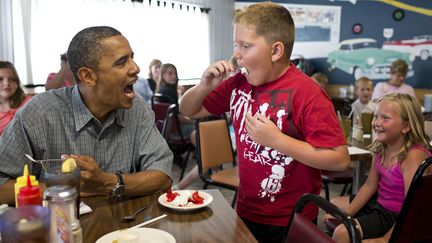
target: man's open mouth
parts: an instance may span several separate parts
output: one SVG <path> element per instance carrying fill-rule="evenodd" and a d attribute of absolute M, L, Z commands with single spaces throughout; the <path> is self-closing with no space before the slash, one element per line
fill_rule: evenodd
<path fill-rule="evenodd" d="M 130 94 L 134 92 L 133 85 L 134 84 L 130 84 L 128 85 L 124 88 L 124 92 L 127 94 Z"/>

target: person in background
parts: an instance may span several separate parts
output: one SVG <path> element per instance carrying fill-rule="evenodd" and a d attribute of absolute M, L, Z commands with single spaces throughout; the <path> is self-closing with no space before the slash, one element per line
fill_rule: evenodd
<path fill-rule="evenodd" d="M 70 69 L 68 65 L 67 57 L 66 53 L 62 54 L 61 54 L 60 58 L 61 62 L 61 66 L 60 70 L 56 73 L 50 73 L 47 78 L 46 85 L 45 83 L 45 88 L 47 91 L 52 89 L 56 89 L 75 85 L 75 81 Z"/>
<path fill-rule="evenodd" d="M 377 83 L 374 89 L 372 96 L 372 100 L 375 101 L 382 96 L 387 94 L 394 93 L 406 93 L 416 98 L 413 87 L 405 83 L 405 81 L 409 68 L 406 62 L 402 60 L 395 60 L 391 65 L 391 77 L 389 81 L 385 82 L 381 82 Z"/>
<path fill-rule="evenodd" d="M 320 72 L 319 72 L 311 75 L 311 78 L 315 80 L 323 90 L 327 92 L 327 86 L 329 83 L 328 77 L 324 74 Z"/>
<path fill-rule="evenodd" d="M 154 114 L 142 99 L 134 99 L 136 95 L 132 87 L 136 81 L 140 70 L 133 58 L 134 54 L 127 39 L 116 29 L 106 26 L 96 26 L 83 29 L 76 34 L 70 42 L 67 54 L 70 68 L 78 85 L 38 94 L 16 113 L 15 117 L 0 138 L 0 203 L 14 204 L 14 184 L 17 177 L 23 174 L 24 165 L 29 162 L 24 155 L 28 154 L 38 160 L 45 159 L 74 157 L 81 171 L 81 197 L 101 195 L 118 198 L 124 196 L 130 197 L 145 195 L 167 190 L 172 184 L 171 173 L 173 156 L 166 142 L 154 125 Z M 40 164 L 29 163 L 29 171 L 40 178 L 42 169 Z"/>
<path fill-rule="evenodd" d="M 355 81 L 355 93 L 358 98 L 353 102 L 351 106 L 353 111 L 353 125 L 357 125 L 363 128 L 362 122 L 362 118 L 361 120 L 362 113 L 374 113 L 375 109 L 375 103 L 371 101 L 371 97 L 373 90 L 373 81 L 366 77 L 362 77 Z"/>
<path fill-rule="evenodd" d="M 423 117 L 421 111 L 421 106 L 417 99 L 407 94 L 396 93 L 385 95 L 378 99 L 372 125 L 376 135 L 375 140 L 371 146 L 371 150 L 374 154 L 374 160 L 369 172 L 367 180 L 360 189 L 357 195 L 338 197 L 331 200 L 335 205 L 345 211 L 348 215 L 353 216 L 359 225 L 362 239 L 381 238 L 382 242 L 388 242 L 394 225 L 407 193 L 414 174 L 422 161 L 431 156 L 432 154 L 428 149 L 429 139 L 425 133 Z M 333 239 L 337 242 L 349 242 L 348 230 L 341 224 L 334 230 Z M 326 214 L 325 219 L 333 216 Z"/>
<path fill-rule="evenodd" d="M 165 96 L 166 97 L 160 97 L 158 101 L 160 102 L 171 103 L 176 104 L 178 108 L 179 103 L 178 102 L 179 98 L 178 91 L 178 75 L 176 67 L 172 64 L 168 63 L 162 64 L 160 77 L 157 88 L 157 92 Z M 195 146 L 195 141 L 194 122 L 195 121 L 184 115 L 179 112 L 178 116 L 180 123 L 180 127 L 181 131 L 185 138 L 190 138 L 193 145 Z"/>
<path fill-rule="evenodd" d="M 151 105 L 151 101 L 152 97 L 154 94 L 150 87 L 148 80 L 144 78 L 140 77 L 138 77 L 138 79 L 133 88 L 138 95 L 143 98 L 145 102 L 149 105 Z"/>
<path fill-rule="evenodd" d="M 213 63 L 204 71 L 200 83 L 186 91 L 180 103 L 180 112 L 192 118 L 198 118 L 230 112 L 235 133 L 240 182 L 237 197 L 236 211 L 259 242 L 283 242 L 287 233 L 287 226 L 294 206 L 298 199 L 306 193 L 321 194 L 321 169 L 332 170 L 344 170 L 348 168 L 350 161 L 345 138 L 330 99 L 315 81 L 299 70 L 289 61 L 294 42 L 294 22 L 288 10 L 281 5 L 269 2 L 259 2 L 235 13 L 233 22 L 234 28 L 234 56 L 241 71 L 226 79 L 227 74 L 236 70 L 234 64 L 228 60 L 223 60 Z M 317 222 L 318 208 L 308 204 L 303 211 L 308 220 Z"/>
<path fill-rule="evenodd" d="M 160 71 L 162 64 L 162 62 L 161 61 L 157 59 L 153 59 L 150 63 L 149 66 L 148 78 L 147 80 L 150 87 L 153 93 L 155 93 L 156 92 L 157 82 L 160 78 Z"/>
<path fill-rule="evenodd" d="M 13 118 L 18 109 L 24 105 L 32 96 L 26 96 L 21 86 L 21 82 L 17 72 L 13 64 L 7 61 L 0 61 L 0 136 L 4 130 Z"/>

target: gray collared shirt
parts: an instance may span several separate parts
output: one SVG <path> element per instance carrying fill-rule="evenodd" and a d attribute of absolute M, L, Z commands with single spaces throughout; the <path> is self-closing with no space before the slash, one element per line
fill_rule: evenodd
<path fill-rule="evenodd" d="M 19 110 L 0 138 L 0 184 L 4 184 L 9 178 L 16 178 L 22 176 L 24 165 L 28 162 L 30 171 L 33 175 L 40 176 L 41 168 L 38 164 L 32 164 L 23 154 L 31 154 L 36 159 L 60 158 L 61 154 L 77 154 L 90 156 L 94 158 L 103 171 L 110 172 L 132 173 L 151 169 L 161 171 L 171 177 L 173 155 L 165 141 L 154 125 L 154 115 L 141 98 L 135 98 L 132 108 L 113 110 L 102 125 L 88 110 L 82 99 L 77 86 L 73 86 L 42 93 L 35 96 Z"/>

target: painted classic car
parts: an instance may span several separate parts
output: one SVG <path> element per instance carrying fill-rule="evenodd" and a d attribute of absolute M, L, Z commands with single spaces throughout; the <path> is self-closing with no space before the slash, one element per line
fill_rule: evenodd
<path fill-rule="evenodd" d="M 383 49 L 393 50 L 397 51 L 410 53 L 416 56 L 419 56 L 421 60 L 427 60 L 431 55 L 432 57 L 432 35 L 420 35 L 422 36 L 417 36 L 413 37 L 413 39 L 402 40 L 398 40 L 386 42 L 384 42 L 383 47 Z"/>
<path fill-rule="evenodd" d="M 409 77 L 413 76 L 412 66 L 412 62 L 415 58 L 415 56 L 410 54 L 391 50 L 378 49 L 376 40 L 368 38 L 359 38 L 357 39 L 350 39 L 340 42 L 337 50 L 329 53 L 327 60 L 330 66 L 330 70 L 337 68 L 347 73 L 354 75 L 355 80 L 365 75 L 371 79 L 386 79 L 390 78 L 390 67 L 392 62 L 398 59 L 406 61 L 410 68 L 410 70 L 407 76 Z"/>

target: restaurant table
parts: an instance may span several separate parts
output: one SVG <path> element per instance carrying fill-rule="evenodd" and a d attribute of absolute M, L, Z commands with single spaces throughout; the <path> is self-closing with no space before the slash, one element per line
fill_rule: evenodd
<path fill-rule="evenodd" d="M 370 167 L 372 159 L 372 154 L 369 150 L 365 150 L 366 146 L 363 142 L 352 140 L 348 148 L 351 161 L 353 165 L 354 171 L 353 181 L 352 188 L 352 194 L 356 194 L 366 179 L 368 170 Z"/>
<path fill-rule="evenodd" d="M 178 243 L 187 242 L 257 242 L 252 234 L 247 227 L 228 203 L 219 190 L 215 189 L 202 191 L 209 193 L 213 197 L 213 201 L 206 207 L 192 211 L 178 211 L 161 206 L 157 201 L 159 194 L 142 197 L 121 199 L 117 199 L 105 197 L 98 197 L 80 198 L 94 211 L 80 216 L 80 221 L 83 232 L 83 242 L 94 242 L 101 237 L 106 234 L 120 229 L 124 229 L 142 223 L 146 215 L 151 215 L 154 217 L 164 214 L 168 214 L 166 218 L 144 226 L 162 230 L 172 234 Z M 126 215 L 131 215 L 137 210 L 145 206 L 150 206 L 145 211 L 138 214 L 135 221 L 126 223 L 121 220 Z"/>

